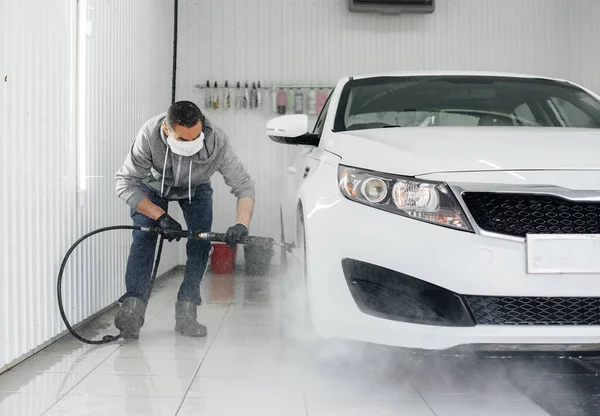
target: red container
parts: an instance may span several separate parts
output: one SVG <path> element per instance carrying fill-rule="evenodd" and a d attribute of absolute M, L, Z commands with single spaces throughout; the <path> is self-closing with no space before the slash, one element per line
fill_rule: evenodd
<path fill-rule="evenodd" d="M 211 256 L 211 269 L 214 275 L 229 275 L 233 274 L 235 267 L 235 263 L 237 248 L 237 246 L 231 249 L 224 243 L 213 243 L 212 246 L 214 250 Z"/>

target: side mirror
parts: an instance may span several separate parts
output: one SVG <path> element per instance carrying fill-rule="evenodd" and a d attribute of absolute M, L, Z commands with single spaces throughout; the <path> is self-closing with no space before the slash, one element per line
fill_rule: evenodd
<path fill-rule="evenodd" d="M 267 123 L 266 131 L 270 139 L 278 143 L 294 145 L 301 145 L 318 146 L 319 142 L 319 138 L 318 135 L 309 133 L 308 115 L 300 114 L 294 115 L 287 115 L 275 118 L 271 120 Z"/>

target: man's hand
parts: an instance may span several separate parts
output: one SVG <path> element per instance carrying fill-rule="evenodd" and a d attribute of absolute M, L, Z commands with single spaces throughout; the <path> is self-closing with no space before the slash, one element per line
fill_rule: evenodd
<path fill-rule="evenodd" d="M 180 241 L 181 236 L 177 236 L 173 235 L 170 231 L 182 231 L 182 228 L 180 224 L 166 213 L 165 213 L 158 218 L 158 225 L 163 231 L 164 238 L 170 242 L 174 240 Z"/>
<path fill-rule="evenodd" d="M 225 241 L 230 248 L 232 248 L 242 241 L 242 239 L 248 236 L 249 232 L 248 228 L 244 225 L 239 223 L 228 229 L 225 235 Z"/>

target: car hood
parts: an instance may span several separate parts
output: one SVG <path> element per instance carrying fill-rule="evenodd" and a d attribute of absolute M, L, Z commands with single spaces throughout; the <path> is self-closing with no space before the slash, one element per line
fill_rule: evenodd
<path fill-rule="evenodd" d="M 330 134 L 325 140 L 325 149 L 341 157 L 343 164 L 384 172 L 412 176 L 435 173 L 459 172 L 495 171 L 546 170 L 600 170 L 600 130 L 594 129 L 549 128 L 539 127 L 484 127 L 452 128 L 422 127 L 420 128 L 395 128 L 352 131 Z"/>

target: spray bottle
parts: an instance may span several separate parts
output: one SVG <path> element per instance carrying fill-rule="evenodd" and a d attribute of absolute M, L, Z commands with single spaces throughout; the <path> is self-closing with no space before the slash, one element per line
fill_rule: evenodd
<path fill-rule="evenodd" d="M 248 108 L 250 103 L 250 95 L 248 82 L 246 81 L 242 98 L 242 107 L 244 108 Z"/>
<path fill-rule="evenodd" d="M 257 95 L 256 82 L 254 82 L 253 81 L 252 86 L 250 93 L 250 97 L 249 108 L 257 108 Z"/>
<path fill-rule="evenodd" d="M 296 114 L 300 114 L 304 113 L 304 91 L 302 88 L 298 88 L 295 93 L 295 105 L 294 109 Z"/>
<path fill-rule="evenodd" d="M 262 109 L 264 106 L 264 94 L 261 85 L 260 81 L 258 81 L 257 90 L 257 108 L 258 108 Z"/>
<path fill-rule="evenodd" d="M 293 112 L 295 108 L 295 90 L 294 88 L 290 88 L 287 93 L 287 109 L 289 112 Z"/>
<path fill-rule="evenodd" d="M 205 92 L 205 108 L 211 108 L 212 106 L 212 102 L 211 89 L 209 80 L 206 81 Z"/>
<path fill-rule="evenodd" d="M 238 80 L 236 88 L 236 104 L 235 104 L 237 109 L 241 109 L 242 107 L 242 92 L 240 83 Z"/>
<path fill-rule="evenodd" d="M 231 108 L 231 97 L 230 90 L 228 85 L 228 81 L 225 81 L 224 100 L 224 108 L 228 108 L 227 109 Z"/>
<path fill-rule="evenodd" d="M 218 85 L 216 81 L 215 81 L 214 85 L 213 100 L 213 106 L 212 104 L 213 109 L 218 109 L 220 105 L 220 101 Z"/>
<path fill-rule="evenodd" d="M 280 88 L 278 92 L 276 97 L 277 113 L 282 115 L 286 114 L 287 100 L 287 96 L 286 91 L 282 88 Z"/>

